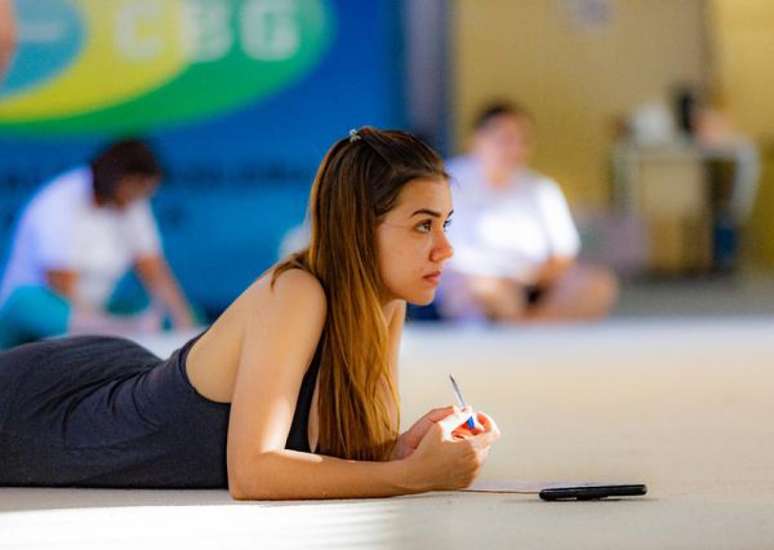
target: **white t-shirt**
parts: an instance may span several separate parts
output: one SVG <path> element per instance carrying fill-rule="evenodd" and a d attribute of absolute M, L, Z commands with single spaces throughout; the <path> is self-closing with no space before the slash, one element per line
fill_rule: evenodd
<path fill-rule="evenodd" d="M 136 258 L 160 254 L 160 240 L 157 227 L 147 200 L 135 202 L 124 210 L 106 206 L 98 207 L 94 201 L 91 171 L 89 167 L 79 167 L 56 178 L 41 189 L 26 207 L 16 229 L 10 257 L 0 289 L 0 304 L 4 301 L 15 288 L 24 285 L 46 285 L 46 272 L 50 270 L 62 270 L 78 272 L 76 295 L 78 300 L 98 308 L 104 306 L 119 278 L 125 274 Z"/>
<path fill-rule="evenodd" d="M 526 284 L 533 284 L 541 265 L 552 257 L 575 257 L 579 251 L 580 240 L 566 201 L 558 185 L 551 179 L 526 168 L 514 174 L 510 182 L 496 189 L 488 185 L 478 161 L 470 156 L 460 156 L 447 162 L 446 167 L 452 178 L 452 189 L 454 208 L 454 220 L 449 229 L 449 237 L 454 249 L 454 255 L 450 262 L 451 269 L 466 274 L 512 277 Z"/>

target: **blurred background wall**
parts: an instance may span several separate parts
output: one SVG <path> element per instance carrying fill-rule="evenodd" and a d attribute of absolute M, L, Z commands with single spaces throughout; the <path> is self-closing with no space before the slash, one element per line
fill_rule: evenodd
<path fill-rule="evenodd" d="M 458 0 L 453 18 L 454 70 L 456 147 L 461 149 L 470 133 L 471 121 L 482 104 L 496 96 L 521 102 L 533 112 L 537 121 L 539 143 L 536 151 L 535 166 L 559 180 L 572 203 L 605 208 L 610 200 L 609 158 L 617 118 L 642 103 L 653 99 L 668 101 L 672 88 L 682 83 L 698 86 L 704 83 L 707 69 L 705 2 L 701 0 L 666 1 L 632 0 L 604 2 L 525 0 L 519 2 Z"/>
<path fill-rule="evenodd" d="M 497 98 L 518 100 L 534 113 L 539 134 L 534 166 L 559 181 L 575 212 L 609 213 L 612 209 L 614 182 L 610 158 L 628 118 L 643 104 L 656 102 L 670 106 L 679 86 L 699 90 L 726 112 L 760 149 L 762 172 L 751 215 L 742 226 L 742 269 L 762 269 L 766 279 L 774 262 L 774 97 L 768 91 L 774 83 L 774 4 L 766 0 L 385 0 L 362 2 L 351 0 L 115 0 L 13 0 L 19 34 L 11 65 L 0 85 L 0 259 L 7 255 L 12 228 L 23 204 L 42 183 L 64 169 L 85 161 L 105 140 L 131 134 L 150 138 L 169 173 L 153 202 L 170 262 L 192 300 L 212 317 L 276 259 L 281 236 L 303 220 L 310 181 L 326 148 L 350 129 L 364 124 L 412 129 L 449 156 L 465 149 L 473 116 L 485 102 Z"/>
<path fill-rule="evenodd" d="M 764 0 L 712 0 L 709 22 L 712 34 L 714 78 L 718 85 L 720 100 L 734 116 L 740 127 L 755 138 L 762 150 L 762 170 L 759 193 L 750 221 L 749 234 L 755 243 L 750 252 L 752 261 L 769 266 L 774 266 L 774 96 L 769 92 L 774 86 L 774 71 L 771 60 L 774 55 L 774 3 Z"/>

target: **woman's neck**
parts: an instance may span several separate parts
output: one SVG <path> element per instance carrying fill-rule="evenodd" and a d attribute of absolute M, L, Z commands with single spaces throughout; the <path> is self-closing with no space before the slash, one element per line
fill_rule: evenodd
<path fill-rule="evenodd" d="M 388 300 L 382 300 L 382 309 L 384 316 L 388 323 L 398 308 L 401 300 L 397 298 L 391 298 Z"/>

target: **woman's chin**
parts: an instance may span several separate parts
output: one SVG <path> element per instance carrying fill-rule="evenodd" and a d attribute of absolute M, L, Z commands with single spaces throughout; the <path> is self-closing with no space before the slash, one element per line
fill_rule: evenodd
<path fill-rule="evenodd" d="M 432 303 L 435 298 L 435 290 L 431 290 L 433 291 L 428 291 L 412 293 L 412 295 L 404 298 L 407 302 L 413 305 L 420 306 L 426 306 Z"/>

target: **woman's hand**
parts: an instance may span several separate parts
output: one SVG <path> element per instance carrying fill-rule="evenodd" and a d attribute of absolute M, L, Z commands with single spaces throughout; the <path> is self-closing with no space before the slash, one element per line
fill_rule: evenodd
<path fill-rule="evenodd" d="M 390 460 L 400 460 L 406 458 L 412 454 L 431 427 L 436 423 L 452 414 L 458 409 L 452 405 L 444 407 L 438 408 L 432 410 L 427 413 L 416 422 L 405 432 L 398 437 L 396 444 L 391 455 Z M 484 431 L 480 423 L 476 422 L 476 426 L 472 429 L 468 427 L 467 422 L 453 431 L 455 438 L 475 435 Z"/>
<path fill-rule="evenodd" d="M 390 460 L 400 460 L 406 458 L 411 455 L 418 446 L 425 435 L 432 426 L 455 412 L 455 407 L 451 406 L 432 409 L 417 421 L 405 432 L 399 436 L 391 455 Z"/>
<path fill-rule="evenodd" d="M 491 446 L 500 436 L 500 432 L 495 423 L 489 416 L 482 412 L 476 413 L 480 428 L 468 429 L 464 424 L 473 413 L 470 408 L 460 410 L 455 407 L 450 414 L 440 420 L 431 423 L 415 450 L 406 459 L 408 488 L 420 491 L 460 489 L 469 486 L 477 476 L 487 457 Z M 415 426 L 422 422 L 423 418 Z"/>

